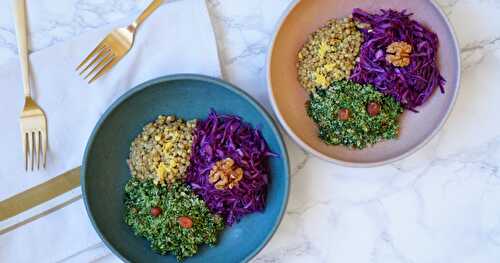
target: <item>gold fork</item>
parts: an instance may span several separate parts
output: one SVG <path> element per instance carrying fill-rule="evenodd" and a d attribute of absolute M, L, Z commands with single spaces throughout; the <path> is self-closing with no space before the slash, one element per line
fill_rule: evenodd
<path fill-rule="evenodd" d="M 14 14 L 16 22 L 15 24 L 22 75 L 25 100 L 24 108 L 21 114 L 20 122 L 21 130 L 22 143 L 25 160 L 25 169 L 28 170 L 29 159 L 31 162 L 31 170 L 33 171 L 36 162 L 37 169 L 40 169 L 41 162 L 45 168 L 46 161 L 47 135 L 46 118 L 44 112 L 35 102 L 31 97 L 30 78 L 30 71 L 28 58 L 27 39 L 27 25 L 25 4 L 25 0 L 14 0 L 14 4 L 15 10 Z"/>
<path fill-rule="evenodd" d="M 107 35 L 87 57 L 83 61 L 76 69 L 77 72 L 84 66 L 83 70 L 80 71 L 80 75 L 90 70 L 83 79 L 87 80 L 90 76 L 89 84 L 110 70 L 131 48 L 134 42 L 135 33 L 137 29 L 148 16 L 150 15 L 162 4 L 163 0 L 153 0 L 149 5 L 133 23 L 126 27 L 117 28 Z"/>

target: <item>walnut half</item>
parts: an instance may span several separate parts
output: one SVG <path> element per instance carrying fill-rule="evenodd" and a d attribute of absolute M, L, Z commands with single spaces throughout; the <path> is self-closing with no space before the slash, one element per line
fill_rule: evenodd
<path fill-rule="evenodd" d="M 399 41 L 401 42 L 394 42 L 389 45 L 386 50 L 387 55 L 386 56 L 386 61 L 397 67 L 404 67 L 409 65 L 410 63 L 410 57 L 412 50 L 412 46 L 404 41 Z"/>
<path fill-rule="evenodd" d="M 226 159 L 218 161 L 214 164 L 211 170 L 208 178 L 210 183 L 214 184 L 216 189 L 221 190 L 227 188 L 231 189 L 237 185 L 239 181 L 243 178 L 243 172 L 242 168 L 236 166 L 234 162 L 231 158 L 226 158 Z"/>

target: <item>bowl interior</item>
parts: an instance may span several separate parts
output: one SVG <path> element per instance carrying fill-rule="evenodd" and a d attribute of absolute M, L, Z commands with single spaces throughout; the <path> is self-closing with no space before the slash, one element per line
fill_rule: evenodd
<path fill-rule="evenodd" d="M 306 149 L 325 159 L 346 165 L 359 166 L 370 166 L 383 164 L 404 157 L 417 149 L 431 138 L 443 124 L 453 104 L 458 90 L 460 67 L 458 48 L 452 30 L 443 14 L 431 0 L 400 1 L 396 0 L 302 0 L 292 7 L 280 26 L 275 38 L 269 60 L 268 76 L 271 99 L 280 121 L 291 136 Z M 438 34 L 440 42 L 439 53 L 439 61 L 441 72 L 447 82 L 444 95 L 437 90 L 426 104 L 418 108 L 418 114 L 406 111 L 401 118 L 401 129 L 399 139 L 383 142 L 362 150 L 353 150 L 340 146 L 329 146 L 323 143 L 317 136 L 317 129 L 314 123 L 307 116 L 304 105 L 308 98 L 306 93 L 297 80 L 296 60 L 297 54 L 307 39 L 309 35 L 330 19 L 344 17 L 350 15 L 355 6 L 373 12 L 387 8 L 399 10 L 406 9 L 414 14 L 413 18 L 422 23 Z"/>
<path fill-rule="evenodd" d="M 142 85 L 123 96 L 107 111 L 97 125 L 87 147 L 82 168 L 82 190 L 88 213 L 97 232 L 109 247 L 125 261 L 136 262 L 177 262 L 173 256 L 161 256 L 153 252 L 144 238 L 134 236 L 132 230 L 123 221 L 124 209 L 123 205 L 124 187 L 130 176 L 126 162 L 131 142 L 146 123 L 153 121 L 159 114 L 174 114 L 185 119 L 206 118 L 210 107 L 221 113 L 236 114 L 241 116 L 255 127 L 259 127 L 271 150 L 278 153 L 280 157 L 270 159 L 271 177 L 265 212 L 248 215 L 239 223 L 225 229 L 217 246 L 213 248 L 203 247 L 198 255 L 188 259 L 184 262 L 239 262 L 247 260 L 257 253 L 266 243 L 277 227 L 284 211 L 288 194 L 288 157 L 277 129 L 265 112 L 246 95 L 228 84 L 206 77 L 190 75 L 167 77 L 151 81 Z"/>

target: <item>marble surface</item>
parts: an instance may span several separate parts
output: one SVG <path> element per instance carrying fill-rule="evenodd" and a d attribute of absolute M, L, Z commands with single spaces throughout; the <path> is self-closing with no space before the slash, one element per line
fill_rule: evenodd
<path fill-rule="evenodd" d="M 438 0 L 439 5 L 445 10 L 456 30 L 462 52 L 463 70 L 462 89 L 454 111 L 442 131 L 424 148 L 409 158 L 394 164 L 370 169 L 355 169 L 342 167 L 327 163 L 307 154 L 286 138 L 292 165 L 292 185 L 288 207 L 283 221 L 276 234 L 268 245 L 253 261 L 258 263 L 277 262 L 371 262 L 375 263 L 488 262 L 500 262 L 500 127 L 498 113 L 500 109 L 500 0 Z M 248 91 L 270 109 L 265 86 L 265 58 L 275 23 L 291 0 L 209 0 L 208 4 L 216 31 L 225 78 Z M 28 0 L 32 38 L 31 50 L 36 51 L 54 45 L 115 20 L 134 15 L 147 3 L 143 0 Z M 10 0 L 0 0 L 0 63 L 10 63 L 17 55 L 11 15 L 8 8 Z M 64 262 L 113 262 L 118 261 L 100 243 L 89 250 L 100 251 L 99 257 L 85 258 L 85 251 Z"/>

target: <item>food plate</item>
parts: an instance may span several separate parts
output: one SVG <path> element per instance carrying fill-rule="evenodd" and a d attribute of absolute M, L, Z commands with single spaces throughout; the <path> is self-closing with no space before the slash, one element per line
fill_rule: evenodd
<path fill-rule="evenodd" d="M 185 260 L 185 262 L 246 262 L 262 249 L 272 236 L 279 224 L 284 212 L 288 198 L 289 180 L 289 171 L 288 156 L 279 132 L 272 120 L 258 104 L 240 89 L 218 79 L 196 75 L 174 75 L 153 80 L 140 85 L 119 98 L 104 114 L 97 124 L 90 138 L 85 151 L 81 173 L 82 191 L 87 212 L 95 229 L 106 245 L 123 260 L 129 262 L 176 262 L 176 258 L 170 255 L 162 256 L 152 251 L 144 238 L 135 236 L 131 228 L 124 223 L 124 187 L 131 175 L 126 161 L 129 155 L 130 142 L 140 133 L 144 125 L 156 119 L 158 115 L 174 114 L 185 119 L 202 119 L 206 117 L 211 108 L 222 114 L 232 114 L 242 116 L 244 120 L 260 130 L 271 151 L 277 154 L 279 158 L 269 158 L 270 180 L 267 191 L 266 210 L 245 216 L 241 221 L 230 227 L 226 227 L 215 247 L 202 246 L 198 254 Z"/>
<path fill-rule="evenodd" d="M 444 124 L 451 111 L 458 93 L 460 78 L 460 64 L 458 44 L 452 29 L 445 15 L 433 1 L 425 0 L 406 1 L 384 0 L 367 1 L 359 0 L 350 1 L 336 0 L 304 0 L 293 2 L 278 24 L 268 58 L 268 92 L 275 112 L 281 124 L 294 141 L 308 151 L 323 159 L 342 165 L 358 167 L 368 167 L 387 164 L 408 156 L 426 144 L 440 129 Z M 435 91 L 425 104 L 417 108 L 420 113 L 414 113 L 408 110 L 403 113 L 400 119 L 399 138 L 381 142 L 361 150 L 340 146 L 327 145 L 318 138 L 318 129 L 313 121 L 309 118 L 304 105 L 308 99 L 308 94 L 298 81 L 297 64 L 297 55 L 308 39 L 309 35 L 333 18 L 341 18 L 351 15 L 354 8 L 360 8 L 371 13 L 376 13 L 381 9 L 406 10 L 414 15 L 411 17 L 436 33 L 439 38 L 438 66 L 442 75 L 446 79 L 445 94 Z"/>

